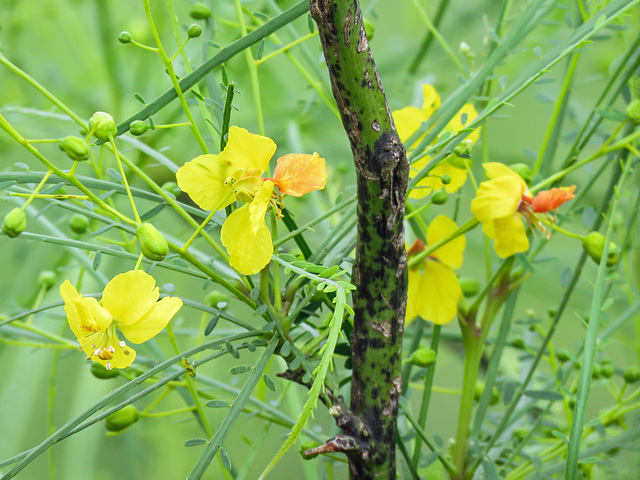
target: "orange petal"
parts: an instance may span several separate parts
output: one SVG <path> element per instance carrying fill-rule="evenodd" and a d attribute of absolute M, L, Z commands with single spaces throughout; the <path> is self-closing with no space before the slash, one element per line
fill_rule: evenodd
<path fill-rule="evenodd" d="M 279 189 L 281 193 L 298 197 L 312 191 L 324 188 L 327 178 L 327 169 L 325 159 L 314 153 L 313 155 L 303 154 L 288 154 L 278 159 L 274 173 L 273 182 Z"/>
<path fill-rule="evenodd" d="M 574 198 L 575 184 L 574 186 L 562 188 L 553 188 L 547 191 L 540 192 L 533 198 L 532 205 L 533 210 L 535 213 L 546 212 L 556 209 L 564 203 Z"/>

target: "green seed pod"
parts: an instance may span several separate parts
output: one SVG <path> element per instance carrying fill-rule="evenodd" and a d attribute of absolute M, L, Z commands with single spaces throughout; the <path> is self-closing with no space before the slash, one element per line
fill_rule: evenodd
<path fill-rule="evenodd" d="M 446 174 L 440 177 L 440 179 L 443 184 L 443 185 L 447 185 L 451 183 L 451 179 L 450 175 Z"/>
<path fill-rule="evenodd" d="M 20 208 L 16 207 L 5 216 L 2 226 L 2 230 L 8 237 L 14 238 L 18 236 L 25 230 L 26 226 L 26 216 L 24 211 Z"/>
<path fill-rule="evenodd" d="M 605 236 L 597 232 L 592 232 L 582 238 L 582 247 L 588 254 L 592 260 L 598 264 L 601 262 L 604 249 L 605 240 L 606 240 Z M 616 264 L 618 260 L 617 246 L 612 242 L 610 242 L 608 255 L 606 265 L 610 267 Z"/>
<path fill-rule="evenodd" d="M 85 140 L 81 138 L 73 136 L 67 136 L 59 143 L 59 147 L 71 160 L 76 161 L 83 161 L 89 159 L 89 146 Z"/>
<path fill-rule="evenodd" d="M 117 377 L 120 375 L 119 371 L 116 369 L 108 370 L 101 364 L 97 362 L 91 362 L 90 371 L 93 376 L 99 379 L 109 379 Z"/>
<path fill-rule="evenodd" d="M 89 119 L 89 129 L 94 131 L 94 135 L 99 139 L 107 142 L 111 137 L 115 137 L 117 133 L 117 128 L 112 116 L 105 112 L 98 111 Z"/>
<path fill-rule="evenodd" d="M 364 19 L 363 23 L 364 23 L 365 30 L 368 41 L 372 40 L 374 36 L 375 28 L 373 24 L 369 21 L 365 19 Z"/>
<path fill-rule="evenodd" d="M 208 6 L 204 4 L 194 4 L 191 9 L 190 15 L 193 19 L 200 20 L 204 20 L 211 17 L 212 13 Z"/>
<path fill-rule="evenodd" d="M 457 280 L 461 288 L 462 292 L 465 297 L 472 297 L 476 295 L 480 289 L 479 282 L 475 278 L 471 277 L 461 277 Z"/>
<path fill-rule="evenodd" d="M 89 219 L 85 215 L 79 214 L 74 214 L 69 221 L 69 226 L 72 231 L 77 234 L 84 234 L 87 230 L 89 226 Z"/>
<path fill-rule="evenodd" d="M 445 190 L 440 190 L 432 194 L 431 198 L 431 202 L 436 205 L 442 205 L 446 203 L 448 199 L 448 195 Z"/>
<path fill-rule="evenodd" d="M 169 251 L 168 244 L 164 236 L 150 223 L 143 223 L 137 229 L 136 234 L 139 241 L 141 250 L 144 256 L 153 261 L 162 261 Z"/>
<path fill-rule="evenodd" d="M 629 103 L 626 109 L 626 113 L 631 123 L 635 125 L 640 125 L 640 99 L 636 98 Z"/>
<path fill-rule="evenodd" d="M 196 24 L 192 24 L 188 29 L 187 33 L 189 38 L 196 38 L 200 36 L 202 32 L 202 28 L 200 25 Z"/>
<path fill-rule="evenodd" d="M 640 379 L 640 369 L 637 367 L 631 367 L 624 371 L 623 377 L 626 383 L 631 384 L 638 382 Z"/>
<path fill-rule="evenodd" d="M 161 188 L 167 192 L 170 193 L 176 198 L 180 195 L 182 191 L 175 182 L 167 182 L 163 184 Z"/>
<path fill-rule="evenodd" d="M 301 443 L 300 450 L 299 449 L 300 454 L 304 460 L 308 460 L 314 458 L 318 456 L 318 454 L 313 454 L 307 455 L 305 452 L 314 448 L 318 447 L 320 445 L 316 442 L 312 441 L 305 441 Z"/>
<path fill-rule="evenodd" d="M 55 285 L 57 276 L 53 271 L 42 271 L 39 275 L 38 280 L 38 284 L 42 289 L 47 290 L 51 289 Z"/>
<path fill-rule="evenodd" d="M 409 359 L 409 362 L 414 365 L 420 367 L 427 367 L 435 363 L 437 357 L 437 353 L 433 350 L 429 348 L 420 348 L 412 353 Z"/>
<path fill-rule="evenodd" d="M 139 136 L 143 134 L 150 128 L 148 124 L 145 122 L 141 120 L 135 120 L 130 124 L 129 129 L 130 133 L 135 136 Z"/>
<path fill-rule="evenodd" d="M 105 425 L 108 431 L 119 432 L 138 422 L 140 416 L 138 410 L 132 405 L 128 405 L 107 417 L 105 420 Z"/>
<path fill-rule="evenodd" d="M 229 298 L 227 294 L 223 292 L 218 290 L 214 290 L 207 295 L 205 299 L 205 304 L 213 308 L 217 308 L 223 311 L 227 307 Z"/>
<path fill-rule="evenodd" d="M 128 44 L 132 42 L 132 38 L 131 34 L 127 31 L 122 31 L 118 36 L 118 41 L 123 44 Z"/>
<path fill-rule="evenodd" d="M 533 174 L 530 167 L 524 163 L 509 164 L 509 168 L 519 175 L 527 184 L 531 184 L 533 178 Z"/>

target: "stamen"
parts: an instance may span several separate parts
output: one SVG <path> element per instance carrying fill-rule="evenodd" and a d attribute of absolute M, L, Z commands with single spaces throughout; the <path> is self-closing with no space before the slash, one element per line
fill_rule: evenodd
<path fill-rule="evenodd" d="M 115 349 L 114 347 L 110 345 L 107 349 L 109 352 L 114 353 L 115 353 Z"/>
<path fill-rule="evenodd" d="M 112 370 L 112 367 L 110 362 L 108 360 L 105 365 L 105 368 L 108 370 Z"/>
<path fill-rule="evenodd" d="M 126 345 L 127 344 L 123 341 L 120 341 L 118 345 L 122 348 L 124 348 Z"/>

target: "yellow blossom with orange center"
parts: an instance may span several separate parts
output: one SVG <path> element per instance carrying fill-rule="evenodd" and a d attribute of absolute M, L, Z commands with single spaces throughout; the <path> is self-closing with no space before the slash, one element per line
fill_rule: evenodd
<path fill-rule="evenodd" d="M 221 241 L 230 256 L 229 264 L 239 272 L 246 275 L 257 273 L 269 263 L 273 250 L 271 234 L 265 222 L 265 216 L 270 206 L 278 215 L 282 195 L 300 196 L 311 191 L 324 188 L 327 177 L 326 161 L 317 154 L 290 154 L 279 158 L 273 179 L 260 176 L 267 170 L 270 160 L 277 148 L 275 143 L 267 137 L 253 134 L 244 129 L 233 126 L 229 130 L 228 142 L 220 155 L 208 154 L 199 156 L 181 167 L 176 175 L 178 185 L 204 210 L 217 210 L 225 208 L 235 201 L 246 202 L 243 206 L 231 213 L 224 223 L 221 232 Z M 276 186 L 280 194 L 275 191 Z"/>

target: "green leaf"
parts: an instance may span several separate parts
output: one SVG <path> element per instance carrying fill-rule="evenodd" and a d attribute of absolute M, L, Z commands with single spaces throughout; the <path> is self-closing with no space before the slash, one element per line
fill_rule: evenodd
<path fill-rule="evenodd" d="M 204 336 L 208 336 L 215 328 L 216 327 L 220 317 L 219 315 L 214 315 L 213 317 L 207 325 L 204 330 Z"/>
<path fill-rule="evenodd" d="M 95 255 L 94 258 L 92 265 L 93 270 L 96 271 L 97 271 L 100 265 L 102 258 L 102 253 L 98 251 Z"/>
<path fill-rule="evenodd" d="M 491 460 L 486 455 L 482 457 L 481 461 L 484 471 L 487 480 L 498 480 L 497 471 L 496 473 L 495 467 L 492 460 Z"/>
<path fill-rule="evenodd" d="M 241 366 L 236 366 L 231 368 L 229 371 L 230 374 L 235 375 L 245 373 L 249 371 L 253 368 L 251 365 L 239 365 Z"/>
<path fill-rule="evenodd" d="M 563 400 L 564 397 L 560 394 L 556 392 L 547 391 L 541 390 L 528 390 L 524 392 L 525 397 L 526 396 L 533 399 L 539 400 L 558 401 Z"/>
<path fill-rule="evenodd" d="M 231 403 L 221 400 L 210 400 L 205 403 L 206 406 L 210 408 L 226 408 L 231 406 Z"/>
<path fill-rule="evenodd" d="M 288 357 L 291 353 L 291 344 L 289 341 L 285 341 L 281 347 L 280 352 L 283 357 Z"/>
<path fill-rule="evenodd" d="M 227 471 L 231 471 L 231 460 L 225 448 L 221 446 L 220 447 L 219 454 L 223 465 L 224 467 Z"/>
<path fill-rule="evenodd" d="M 163 203 L 159 203 L 161 204 L 158 204 L 141 215 L 140 218 L 143 222 L 145 222 L 152 218 L 162 211 L 166 206 L 167 204 Z"/>
<path fill-rule="evenodd" d="M 257 60 L 259 60 L 263 57 L 265 46 L 265 39 L 262 39 L 259 44 L 257 48 L 256 57 Z"/>
<path fill-rule="evenodd" d="M 134 98 L 138 101 L 144 105 L 147 105 L 147 103 L 140 94 L 136 92 L 135 94 L 134 92 Z"/>
<path fill-rule="evenodd" d="M 194 438 L 186 441 L 185 440 L 184 446 L 187 447 L 200 445 L 205 444 L 207 443 L 207 439 L 203 438 Z"/>
<path fill-rule="evenodd" d="M 274 381 L 265 373 L 264 375 L 263 373 L 263 380 L 268 389 L 274 392 L 276 391 L 276 385 Z"/>

